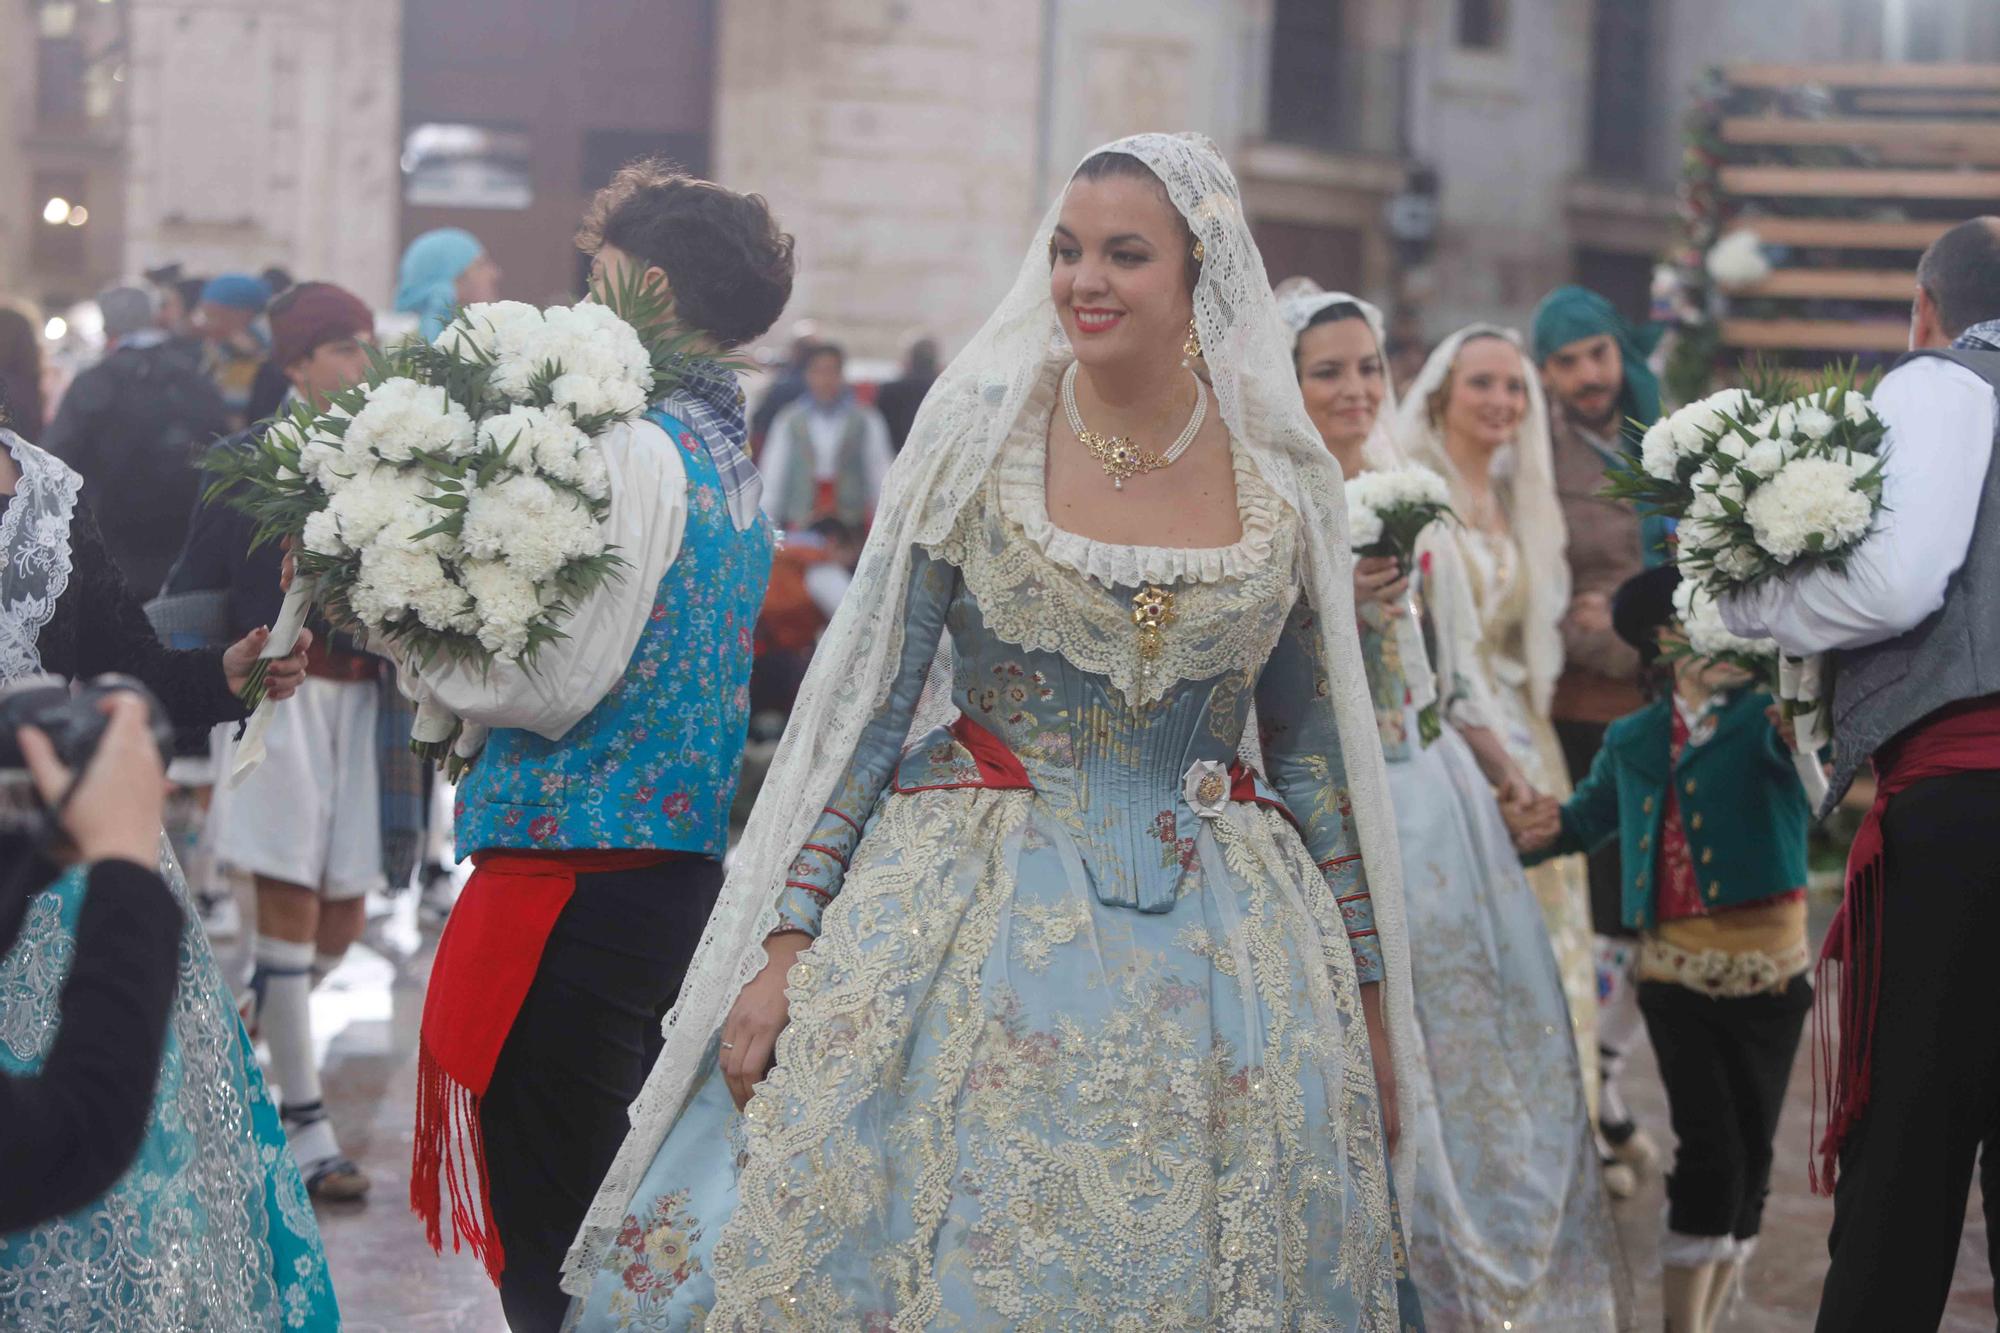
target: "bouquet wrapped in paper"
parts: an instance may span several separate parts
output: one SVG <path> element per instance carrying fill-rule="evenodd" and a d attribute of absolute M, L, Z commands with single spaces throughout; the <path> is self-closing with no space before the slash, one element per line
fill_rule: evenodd
<path fill-rule="evenodd" d="M 1646 430 L 1639 460 L 1615 463 L 1606 494 L 1657 509 L 1677 519 L 1677 562 L 1685 580 L 1711 599 L 1788 573 L 1821 566 L 1837 570 L 1871 532 L 1882 509 L 1882 472 L 1886 427 L 1849 370 L 1837 373 L 1804 395 L 1785 397 L 1776 377 L 1759 374 L 1750 388 L 1732 388 L 1682 408 Z M 1795 723 L 1801 751 L 1814 754 L 1828 739 L 1818 660 L 1777 656 L 1770 680 Z M 1726 633 L 1716 612 L 1710 627 L 1698 604 L 1693 607 L 1717 653 L 1704 656 L 1742 654 L 1713 636 Z M 1808 780 L 1809 790 L 1824 790 L 1824 782 Z"/>
<path fill-rule="evenodd" d="M 1406 576 L 1415 569 L 1418 538 L 1430 524 L 1451 515 L 1448 485 L 1437 473 L 1422 465 L 1408 464 L 1399 467 L 1369 471 L 1347 481 L 1345 489 L 1352 549 L 1360 556 L 1396 558 Z M 1404 606 L 1395 618 L 1394 633 L 1412 703 L 1417 712 L 1420 738 L 1426 746 L 1438 737 L 1441 728 L 1435 678 L 1424 646 L 1417 610 L 1413 604 Z"/>
<path fill-rule="evenodd" d="M 377 354 L 367 381 L 334 396 L 320 413 L 299 405 L 250 448 L 220 449 L 210 457 L 215 489 L 258 520 L 260 540 L 288 540 L 298 571 L 266 656 L 288 653 L 312 604 L 334 623 L 422 665 L 441 659 L 478 666 L 505 661 L 531 669 L 538 649 L 563 636 L 562 625 L 578 601 L 623 567 L 600 526 L 608 505 L 608 469 L 595 439 L 669 390 L 686 340 L 671 327 L 665 297 L 633 280 L 576 305 L 541 308 L 513 301 L 466 306 L 432 343 L 412 341 Z M 476 754 L 476 735 L 433 701 L 420 708 L 412 743 L 429 759 Z M 245 698 L 255 709 L 239 772 L 255 765 L 271 705 L 254 675 Z"/>

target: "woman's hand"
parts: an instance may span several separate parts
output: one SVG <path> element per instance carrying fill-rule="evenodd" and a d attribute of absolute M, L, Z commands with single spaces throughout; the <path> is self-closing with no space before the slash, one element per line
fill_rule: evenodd
<path fill-rule="evenodd" d="M 1410 582 L 1395 557 L 1371 556 L 1356 561 L 1353 568 L 1355 597 L 1357 608 L 1365 606 L 1372 602 L 1381 604 L 1391 615 L 1401 614 L 1405 606 Z"/>
<path fill-rule="evenodd" d="M 264 680 L 265 696 L 273 700 L 283 700 L 296 692 L 305 677 L 306 654 L 313 641 L 311 630 L 302 629 L 291 655 L 269 661 Z M 223 656 L 223 666 L 228 686 L 233 693 L 241 694 L 270 637 L 269 627 L 261 627 L 252 631 L 227 649 Z"/>
<path fill-rule="evenodd" d="M 1393 1154 L 1400 1140 L 1400 1121 L 1397 1083 L 1382 1006 L 1381 983 L 1366 983 L 1360 989 L 1363 1010 L 1369 1036 L 1373 1064 L 1388 1150 Z"/>
<path fill-rule="evenodd" d="M 1537 794 L 1535 788 L 1509 753 L 1496 732 L 1487 727 L 1463 726 L 1458 729 L 1484 775 L 1496 791 L 1496 798 L 1503 807 L 1525 804 L 1533 800 Z"/>
<path fill-rule="evenodd" d="M 775 1042 L 788 1022 L 787 976 L 796 959 L 813 941 L 802 931 L 780 931 L 765 940 L 768 963 L 740 993 L 722 1028 L 719 1065 L 738 1111 L 742 1110 L 775 1063 Z"/>

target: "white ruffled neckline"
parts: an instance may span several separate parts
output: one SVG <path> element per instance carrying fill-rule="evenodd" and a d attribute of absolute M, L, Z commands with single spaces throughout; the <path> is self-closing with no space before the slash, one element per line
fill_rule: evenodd
<path fill-rule="evenodd" d="M 1012 436 L 1004 445 L 997 460 L 996 479 L 1001 510 L 1045 556 L 1110 589 L 1152 583 L 1185 582 L 1211 583 L 1241 578 L 1268 563 L 1284 507 L 1232 435 L 1230 443 L 1241 537 L 1227 546 L 1187 548 L 1116 544 L 1089 538 L 1058 527 L 1049 515 L 1046 492 L 1047 431 L 1058 391 L 1062 366 L 1059 362 L 1046 369 L 1024 405 Z"/>

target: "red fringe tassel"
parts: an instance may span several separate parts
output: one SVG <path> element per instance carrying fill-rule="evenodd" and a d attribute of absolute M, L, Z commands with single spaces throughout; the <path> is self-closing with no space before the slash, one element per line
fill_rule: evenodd
<path fill-rule="evenodd" d="M 1880 934 L 1884 888 L 1880 847 L 1851 871 L 1841 907 L 1834 920 L 1816 968 L 1812 1044 L 1813 1101 L 1811 1126 L 1814 1148 L 1809 1164 L 1809 1181 L 1814 1194 L 1832 1194 L 1837 1177 L 1840 1148 L 1868 1104 L 1872 1071 L 1872 1031 L 1880 994 L 1881 958 Z M 1826 1126 L 1823 1135 L 1819 1129 L 1822 1093 L 1826 1096 Z"/>
<path fill-rule="evenodd" d="M 442 1253 L 442 1216 L 444 1195 L 449 1194 L 453 1249 L 458 1252 L 462 1242 L 482 1263 L 496 1285 L 505 1266 L 504 1249 L 493 1217 L 480 1116 L 480 1097 L 447 1074 L 425 1042 L 420 1048 L 409 1206 L 424 1220 L 427 1240 L 435 1252 Z"/>

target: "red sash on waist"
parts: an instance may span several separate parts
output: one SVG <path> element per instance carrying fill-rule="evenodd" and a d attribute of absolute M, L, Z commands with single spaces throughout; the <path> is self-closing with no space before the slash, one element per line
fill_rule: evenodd
<path fill-rule="evenodd" d="M 410 1205 L 424 1221 L 428 1242 L 441 1253 L 443 1196 L 449 1193 L 455 1252 L 463 1241 L 497 1282 L 504 1267 L 504 1252 L 493 1220 L 478 1109 L 499 1055 L 537 971 L 550 932 L 575 890 L 577 875 L 648 867 L 675 857 L 667 851 L 543 852 L 494 850 L 474 854 L 475 869 L 450 914 L 435 953 L 422 1013 Z"/>
<path fill-rule="evenodd" d="M 1814 1126 L 1816 1131 L 1822 1085 L 1828 1088 L 1827 1126 L 1809 1166 L 1812 1189 L 1830 1194 L 1836 1179 L 1839 1149 L 1868 1104 L 1872 1029 L 1880 991 L 1884 850 L 1882 823 L 1890 799 L 1920 781 L 1958 773 L 2000 769 L 2000 696 L 1987 696 L 1946 707 L 1887 745 L 1873 757 L 1878 791 L 1850 847 L 1843 900 L 1826 938 L 1817 968 L 1813 1042 Z M 1839 961 L 1837 1015 L 1830 1013 L 1829 965 Z M 1839 1038 L 1838 1058 L 1833 1054 L 1836 1030 Z"/>

